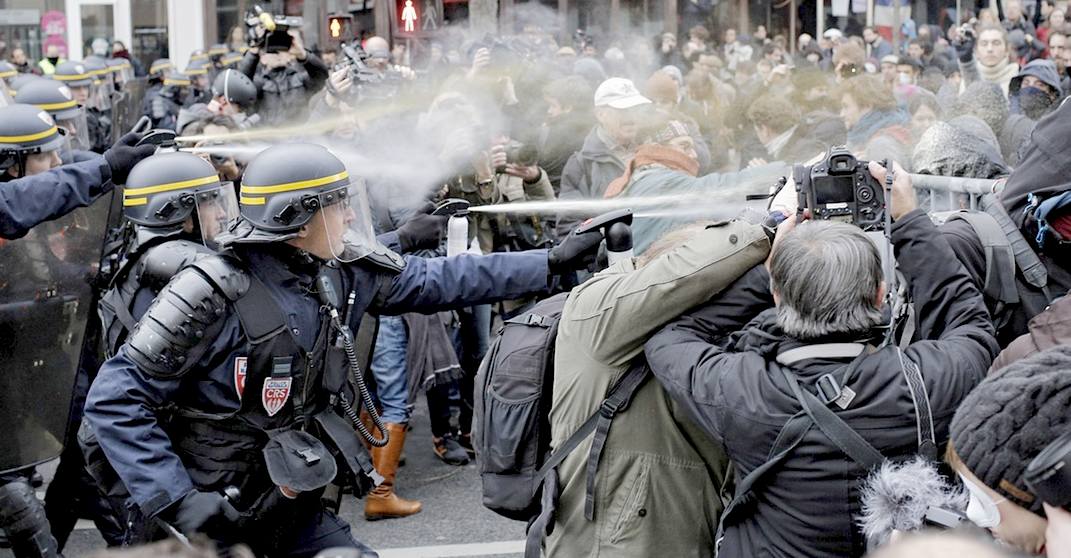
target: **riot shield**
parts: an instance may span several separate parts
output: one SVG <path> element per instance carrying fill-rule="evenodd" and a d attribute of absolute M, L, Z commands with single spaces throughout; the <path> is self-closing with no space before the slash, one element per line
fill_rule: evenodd
<path fill-rule="evenodd" d="M 112 97 L 112 143 L 116 142 L 123 135 L 131 130 L 141 116 L 141 104 L 146 90 L 147 78 L 142 77 L 125 82 L 121 90 Z"/>
<path fill-rule="evenodd" d="M 0 422 L 5 430 L 4 443 L 0 445 L 0 474 L 57 458 L 62 450 L 87 320 L 95 319 L 90 281 L 97 272 L 109 207 L 108 199 L 78 210 L 58 219 L 38 225 L 21 239 L 0 241 Z"/>

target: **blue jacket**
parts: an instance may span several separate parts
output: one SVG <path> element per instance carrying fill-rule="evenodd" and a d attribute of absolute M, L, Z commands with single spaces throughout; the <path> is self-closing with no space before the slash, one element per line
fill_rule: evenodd
<path fill-rule="evenodd" d="M 236 390 L 235 371 L 237 359 L 253 353 L 232 305 L 221 319 L 222 328 L 208 350 L 187 375 L 163 380 L 143 373 L 131 359 L 126 345 L 102 366 L 88 396 L 85 415 L 107 457 L 144 514 L 153 515 L 196 488 L 156 414 L 159 409 L 171 403 L 209 413 L 233 413 L 240 407 L 241 399 Z M 393 315 L 409 312 L 431 312 L 513 298 L 548 290 L 547 254 L 545 250 L 479 256 L 463 255 L 451 258 L 406 257 L 404 270 L 392 276 L 383 296 L 374 301 L 381 273 L 358 265 L 345 265 L 345 287 L 357 289 L 356 304 L 350 314 L 350 327 L 356 330 L 364 313 Z M 252 249 L 242 255 L 251 273 L 264 283 L 279 308 L 285 309 L 288 328 L 305 351 L 311 349 L 320 326 L 320 303 L 309 293 L 313 274 L 296 272 L 269 249 Z"/>
<path fill-rule="evenodd" d="M 102 157 L 95 158 L 58 167 L 43 173 L 0 183 L 0 239 L 15 239 L 23 237 L 36 225 L 62 216 L 78 208 L 88 206 L 99 197 L 113 188 L 110 168 Z"/>

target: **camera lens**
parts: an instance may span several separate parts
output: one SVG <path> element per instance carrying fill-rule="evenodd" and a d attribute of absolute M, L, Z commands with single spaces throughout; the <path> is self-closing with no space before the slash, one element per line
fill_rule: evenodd
<path fill-rule="evenodd" d="M 1042 501 L 1056 507 L 1066 507 L 1071 501 L 1071 431 L 1058 438 L 1043 450 L 1028 466 L 1024 474 L 1024 479 L 1026 483 Z"/>

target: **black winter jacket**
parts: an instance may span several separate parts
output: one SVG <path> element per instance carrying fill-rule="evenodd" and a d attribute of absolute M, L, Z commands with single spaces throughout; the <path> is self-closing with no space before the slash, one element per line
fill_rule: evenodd
<path fill-rule="evenodd" d="M 258 103 L 256 112 L 261 115 L 261 123 L 265 125 L 277 125 L 302 120 L 307 117 L 309 100 L 324 84 L 328 77 L 328 70 L 323 62 L 311 52 L 303 63 L 295 61 L 284 67 L 269 69 L 259 63 L 259 56 L 251 51 L 245 55 L 238 69 L 253 81 L 258 91 Z"/>
<path fill-rule="evenodd" d="M 711 342 L 762 302 L 761 272 L 753 271 L 698 311 L 671 324 L 649 340 L 645 352 L 655 376 L 674 399 L 691 411 L 700 426 L 726 447 L 739 479 L 764 463 L 780 429 L 790 417 L 802 412 L 774 358 L 782 352 L 805 344 L 784 335 L 776 325 L 776 310 L 766 310 L 722 347 Z M 868 472 L 840 451 L 818 428 L 812 426 L 796 449 L 755 488 L 754 497 L 726 526 L 719 557 L 862 556 L 866 550 L 865 539 L 856 523 L 860 513 L 859 489 Z M 920 209 L 895 222 L 892 233 L 901 270 L 908 277 L 918 313 L 921 341 L 911 344 L 903 354 L 919 365 L 929 395 L 938 445 L 947 440 L 949 423 L 960 401 L 983 377 L 998 349 L 981 295 L 953 256 L 947 242 Z M 917 451 L 917 438 L 914 408 L 895 347 L 887 346 L 867 355 L 844 384 L 857 393 L 845 411 L 833 406 L 834 411 L 888 458 L 906 458 Z M 852 358 L 803 360 L 789 367 L 804 388 L 816 392 L 815 383 L 821 375 L 841 370 Z M 819 343 L 852 341 L 831 338 Z"/>

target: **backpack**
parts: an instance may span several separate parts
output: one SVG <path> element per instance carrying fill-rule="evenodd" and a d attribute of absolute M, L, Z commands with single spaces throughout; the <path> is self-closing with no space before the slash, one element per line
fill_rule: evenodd
<path fill-rule="evenodd" d="M 595 435 L 588 455 L 586 516 L 592 517 L 595 473 L 609 427 L 616 413 L 626 409 L 640 386 L 650 376 L 648 368 L 641 362 L 634 365 L 612 388 L 598 410 L 554 452 L 550 452 L 551 433 L 549 417 L 552 402 L 555 344 L 559 321 L 569 293 L 562 293 L 536 303 L 525 312 L 505 321 L 478 370 L 475 382 L 473 438 L 482 485 L 483 505 L 494 512 L 514 520 L 531 521 L 539 517 L 544 520 L 556 497 L 556 466 L 594 431 Z M 543 496 L 545 480 L 555 485 L 545 489 L 549 500 Z"/>

